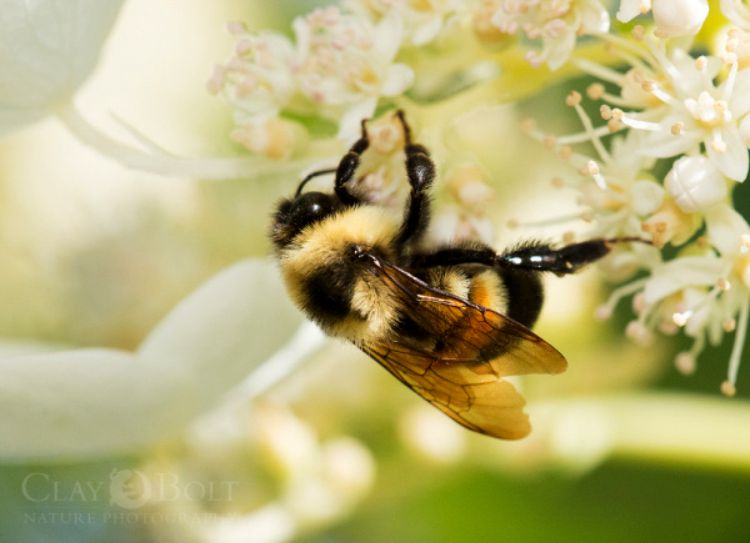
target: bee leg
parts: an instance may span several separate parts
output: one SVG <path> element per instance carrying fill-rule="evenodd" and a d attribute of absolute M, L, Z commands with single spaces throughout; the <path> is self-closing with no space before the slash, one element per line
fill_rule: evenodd
<path fill-rule="evenodd" d="M 334 189 L 335 193 L 341 202 L 346 205 L 354 205 L 360 203 L 360 199 L 350 193 L 346 185 L 352 178 L 356 170 L 360 163 L 360 157 L 369 146 L 369 137 L 366 129 L 367 119 L 361 120 L 361 136 L 341 159 L 336 170 Z"/>
<path fill-rule="evenodd" d="M 435 252 L 424 254 L 416 254 L 412 256 L 409 265 L 411 268 L 420 269 L 426 269 L 436 267 L 452 266 L 464 264 L 478 264 L 493 267 L 497 265 L 498 255 L 494 250 L 488 247 L 478 245 L 475 247 L 452 247 L 436 250 Z"/>
<path fill-rule="evenodd" d="M 405 163 L 408 180 L 411 186 L 411 190 L 403 221 L 395 241 L 397 247 L 401 249 L 408 243 L 419 239 L 426 229 L 430 219 L 430 204 L 428 191 L 435 177 L 435 167 L 427 149 L 423 146 L 412 142 L 411 130 L 401 109 L 396 112 L 404 130 L 406 159 Z"/>
<path fill-rule="evenodd" d="M 581 268 L 602 258 L 608 254 L 614 244 L 633 242 L 650 243 L 650 241 L 635 237 L 625 237 L 607 239 L 601 238 L 570 244 L 557 249 L 553 248 L 548 244 L 533 242 L 517 247 L 498 256 L 497 264 L 502 268 L 512 268 L 543 272 L 551 272 L 561 276 L 574 273 Z"/>

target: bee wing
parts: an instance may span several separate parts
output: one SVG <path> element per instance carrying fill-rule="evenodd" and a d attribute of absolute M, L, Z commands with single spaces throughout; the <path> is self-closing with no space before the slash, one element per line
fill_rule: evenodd
<path fill-rule="evenodd" d="M 533 373 L 559 373 L 565 369 L 566 361 L 558 351 L 526 327 L 499 313 L 470 301 L 434 288 L 408 272 L 369 254 L 375 271 L 399 299 L 416 325 L 429 335 L 428 341 L 403 337 L 360 343 L 359 347 L 410 388 L 459 423 L 472 430 L 505 439 L 517 439 L 529 434 L 530 428 L 527 416 L 522 411 L 525 401 L 515 388 L 501 377 Z"/>

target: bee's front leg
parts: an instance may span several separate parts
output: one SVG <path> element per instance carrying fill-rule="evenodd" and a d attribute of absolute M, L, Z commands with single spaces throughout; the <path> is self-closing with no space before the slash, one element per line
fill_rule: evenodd
<path fill-rule="evenodd" d="M 395 242 L 399 250 L 409 243 L 418 240 L 425 231 L 429 223 L 430 217 L 430 204 L 428 192 L 435 177 L 435 167 L 427 149 L 423 146 L 412 141 L 411 130 L 405 118 L 403 111 L 399 110 L 396 113 L 403 127 L 405 140 L 406 170 L 411 189 L 403 221 Z"/>
<path fill-rule="evenodd" d="M 369 146 L 369 136 L 366 128 L 368 120 L 364 119 L 361 122 L 361 136 L 350 148 L 348 152 L 342 157 L 336 170 L 334 189 L 335 193 L 341 202 L 347 205 L 354 205 L 360 203 L 360 200 L 349 191 L 346 185 L 353 177 L 356 170 L 360 163 L 360 157 Z"/>

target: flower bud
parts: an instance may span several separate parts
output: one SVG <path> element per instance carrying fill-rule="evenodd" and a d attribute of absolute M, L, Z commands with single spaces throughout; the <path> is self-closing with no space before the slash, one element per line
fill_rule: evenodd
<path fill-rule="evenodd" d="M 727 195 L 727 184 L 726 180 L 713 163 L 704 155 L 682 157 L 676 161 L 665 179 L 665 186 L 679 208 L 684 212 L 691 213 L 703 211 L 725 199 Z"/>
<path fill-rule="evenodd" d="M 272 159 L 284 159 L 290 156 L 306 142 L 306 133 L 302 125 L 276 117 L 254 120 L 235 129 L 231 134 L 231 138 L 245 147 L 251 152 L 265 156 Z"/>
<path fill-rule="evenodd" d="M 655 0 L 652 9 L 653 15 L 657 30 L 663 36 L 682 36 L 695 35 L 701 28 L 708 14 L 709 7 L 706 0 Z"/>

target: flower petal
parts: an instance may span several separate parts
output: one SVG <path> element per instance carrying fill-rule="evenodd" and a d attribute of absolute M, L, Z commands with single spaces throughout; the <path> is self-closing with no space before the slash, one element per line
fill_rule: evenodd
<path fill-rule="evenodd" d="M 52 353 L 19 355 L 0 359 L 0 425 L 4 429 L 0 436 L 0 456 L 5 459 L 38 460 L 42 458 L 57 459 L 83 455 L 92 452 L 109 452 L 145 444 L 157 437 L 160 431 L 174 421 L 173 414 L 185 406 L 163 403 L 162 389 L 169 386 L 184 390 L 175 371 L 165 368 L 149 375 L 132 353 L 102 349 L 87 349 Z M 170 383 L 170 376 L 175 377 L 174 384 Z"/>
<path fill-rule="evenodd" d="M 579 4 L 579 10 L 580 24 L 583 31 L 588 33 L 603 32 L 608 32 L 610 27 L 610 20 L 608 12 L 598 0 L 590 0 Z"/>
<path fill-rule="evenodd" d="M 641 14 L 640 5 L 641 7 L 641 0 L 621 0 L 619 9 L 616 14 L 617 19 L 622 22 L 626 23 Z"/>
<path fill-rule="evenodd" d="M 136 450 L 164 438 L 176 435 L 192 420 L 284 344 L 302 319 L 285 297 L 275 266 L 264 260 L 248 260 L 223 271 L 178 305 L 151 334 L 137 353 L 103 349 L 86 349 L 37 354 L 22 354 L 0 358 L 0 457 L 9 460 L 55 460 L 98 456 Z"/>
<path fill-rule="evenodd" d="M 721 205 L 707 211 L 705 215 L 707 234 L 711 244 L 714 247 L 723 255 L 730 255 L 737 254 L 741 246 L 741 238 L 750 232 L 750 227 L 742 216 L 735 210 L 728 205 Z"/>
<path fill-rule="evenodd" d="M 401 47 L 404 33 L 403 29 L 404 25 L 402 18 L 395 11 L 391 11 L 379 21 L 374 30 L 373 41 L 373 51 L 378 59 L 382 62 L 389 62 L 393 60 Z"/>
<path fill-rule="evenodd" d="M 377 98 L 371 97 L 356 103 L 349 107 L 343 115 L 339 123 L 339 130 L 337 136 L 340 139 L 347 142 L 352 142 L 359 137 L 361 120 L 369 118 L 373 115 L 377 104 Z"/>
<path fill-rule="evenodd" d="M 730 109 L 734 118 L 740 118 L 750 112 L 750 68 L 744 68 L 737 73 L 730 101 Z"/>
<path fill-rule="evenodd" d="M 124 0 L 39 0 L 31 2 L 27 0 L 6 0 L 0 10 L 0 73 L 0 134 L 49 114 L 54 107 L 71 96 L 95 67 L 101 48 Z"/>
<path fill-rule="evenodd" d="M 674 259 L 655 268 L 644 290 L 644 299 L 646 304 L 650 305 L 688 286 L 713 286 L 724 272 L 725 265 L 723 260 L 712 256 L 691 256 Z"/>
<path fill-rule="evenodd" d="M 700 140 L 690 133 L 679 136 L 674 135 L 668 128 L 657 132 L 650 132 L 644 137 L 640 151 L 643 156 L 661 158 L 665 158 L 677 155 L 686 152 L 695 146 Z M 678 118 L 669 118 L 659 123 L 663 126 L 668 127 L 681 120 Z"/>
<path fill-rule="evenodd" d="M 411 86 L 414 80 L 414 73 L 411 68 L 404 64 L 395 64 L 390 66 L 385 74 L 381 87 L 381 92 L 383 96 L 396 96 L 402 93 Z"/>
<path fill-rule="evenodd" d="M 443 18 L 442 14 L 436 14 L 420 24 L 414 29 L 411 40 L 414 46 L 421 46 L 426 44 L 433 40 L 438 34 L 442 28 L 443 24 Z"/>
<path fill-rule="evenodd" d="M 738 182 L 743 182 L 747 176 L 750 163 L 750 159 L 748 156 L 748 147 L 742 139 L 739 129 L 734 125 L 729 125 L 720 130 L 721 138 L 727 148 L 722 153 L 716 150 L 709 140 L 705 143 L 708 156 L 724 175 Z"/>
<path fill-rule="evenodd" d="M 302 315 L 291 304 L 280 279 L 278 269 L 269 259 L 250 259 L 234 265 L 215 276 L 177 306 L 150 334 L 139 349 L 139 357 L 156 366 L 172 360 L 199 382 L 200 393 L 190 400 L 199 411 L 208 406 L 221 394 L 237 383 L 255 367 L 268 358 L 286 342 L 302 321 Z"/>

